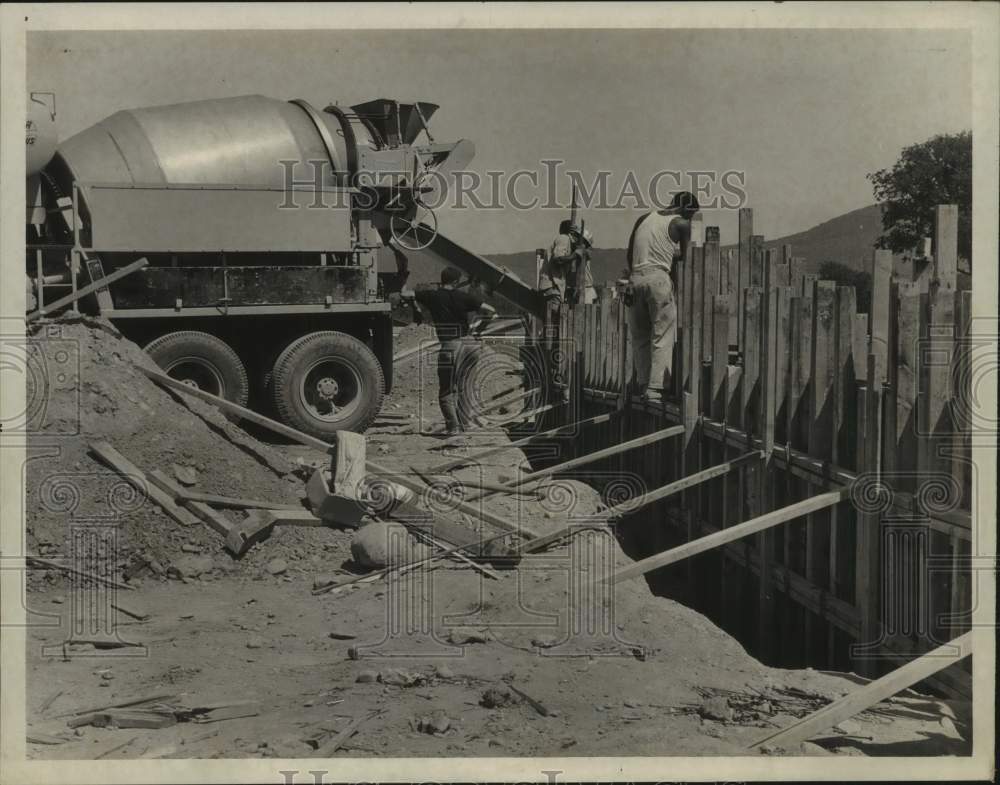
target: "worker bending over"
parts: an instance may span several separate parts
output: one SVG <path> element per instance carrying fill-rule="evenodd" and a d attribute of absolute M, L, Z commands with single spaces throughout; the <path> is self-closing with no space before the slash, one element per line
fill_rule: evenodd
<path fill-rule="evenodd" d="M 640 217 L 634 226 L 629 240 L 627 254 L 630 290 L 629 326 L 633 340 L 636 375 L 640 393 L 647 400 L 660 402 L 670 384 L 677 324 L 677 309 L 672 274 L 674 261 L 685 257 L 691 234 L 691 219 L 700 208 L 696 197 L 689 192 L 678 192 L 668 208 L 652 211 Z"/>
<path fill-rule="evenodd" d="M 477 312 L 482 318 L 477 322 L 474 332 L 479 333 L 487 323 L 496 316 L 496 311 L 479 296 L 456 288 L 462 273 L 452 266 L 442 271 L 440 288 L 415 291 L 403 290 L 404 297 L 413 301 L 429 314 L 440 346 L 437 359 L 437 370 L 439 385 L 439 403 L 448 436 L 456 435 L 473 423 L 473 417 L 469 409 L 468 397 L 463 395 L 466 381 L 471 375 L 477 359 L 477 343 L 470 335 L 469 312 Z"/>

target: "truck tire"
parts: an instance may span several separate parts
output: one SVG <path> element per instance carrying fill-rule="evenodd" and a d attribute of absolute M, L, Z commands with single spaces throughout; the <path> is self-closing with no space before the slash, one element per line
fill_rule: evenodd
<path fill-rule="evenodd" d="M 167 375 L 224 398 L 241 406 L 246 406 L 249 393 L 249 383 L 246 369 L 236 352 L 227 344 L 217 337 L 207 333 L 195 331 L 179 331 L 160 336 L 146 345 L 145 350 Z"/>
<path fill-rule="evenodd" d="M 323 331 L 305 335 L 295 340 L 277 357 L 271 377 L 275 407 L 281 420 L 292 427 L 321 439 L 331 438 L 340 430 L 363 432 L 379 413 L 384 395 L 384 378 L 381 366 L 375 355 L 363 342 L 348 334 L 334 331 Z"/>

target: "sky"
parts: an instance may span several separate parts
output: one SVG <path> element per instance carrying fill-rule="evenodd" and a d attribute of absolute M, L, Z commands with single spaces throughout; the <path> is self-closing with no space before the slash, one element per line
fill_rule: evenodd
<path fill-rule="evenodd" d="M 866 173 L 892 165 L 904 146 L 971 127 L 970 40 L 962 31 L 878 30 L 503 30 L 311 31 L 116 32 L 33 32 L 28 34 L 28 89 L 56 91 L 58 135 L 63 139 L 120 109 L 249 94 L 285 99 L 304 98 L 319 108 L 333 102 L 347 105 L 377 97 L 428 100 L 441 106 L 429 124 L 437 141 L 473 140 L 477 154 L 468 168 L 480 172 L 530 170 L 545 175 L 544 159 L 559 159 L 589 182 L 600 170 L 608 171 L 612 202 L 631 172 L 643 188 L 658 171 L 742 171 L 748 206 L 754 209 L 755 231 L 771 238 L 794 233 L 874 201 Z M 565 210 L 442 210 L 438 214 L 441 232 L 481 253 L 506 253 L 547 246 Z M 582 212 L 600 247 L 623 247 L 640 211 L 626 200 L 625 209 L 590 209 Z M 723 244 L 736 241 L 737 219 L 734 209 L 704 210 L 704 224 L 720 226 Z M 558 180 L 558 201 L 569 204 L 569 178 Z M 661 181 L 661 194 L 673 187 L 669 178 Z M 519 196 L 546 193 L 523 187 Z"/>

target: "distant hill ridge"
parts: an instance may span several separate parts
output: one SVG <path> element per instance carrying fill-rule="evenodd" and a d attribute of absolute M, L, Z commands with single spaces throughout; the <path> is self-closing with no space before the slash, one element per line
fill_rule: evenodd
<path fill-rule="evenodd" d="M 882 230 L 880 206 L 874 204 L 844 214 L 819 224 L 807 230 L 783 237 L 765 240 L 765 248 L 791 244 L 793 256 L 805 257 L 805 268 L 808 273 L 815 273 L 824 261 L 836 261 L 856 269 L 868 269 L 871 251 Z M 597 248 L 592 250 L 592 269 L 594 280 L 599 283 L 619 278 L 625 266 L 626 248 Z M 492 261 L 505 267 L 526 282 L 533 283 L 535 279 L 535 250 L 504 254 L 483 254 Z M 409 256 L 411 273 L 409 285 L 439 281 L 441 265 L 432 258 L 419 252 L 411 252 Z M 382 269 L 392 269 L 391 254 L 387 254 Z M 725 244 L 722 249 L 735 247 L 735 244 Z"/>

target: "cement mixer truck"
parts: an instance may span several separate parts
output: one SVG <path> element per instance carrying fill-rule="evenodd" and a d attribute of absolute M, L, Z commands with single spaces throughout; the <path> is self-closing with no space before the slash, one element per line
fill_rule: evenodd
<path fill-rule="evenodd" d="M 148 352 L 170 376 L 278 417 L 288 425 L 323 439 L 342 429 L 363 431 L 375 417 L 392 382 L 393 335 L 389 294 L 402 286 L 402 271 L 379 273 L 378 252 L 388 244 L 399 259 L 415 249 L 461 269 L 523 313 L 541 316 L 544 307 L 537 292 L 485 258 L 454 243 L 438 231 L 433 208 L 446 185 L 448 172 L 466 164 L 475 153 L 471 141 L 437 142 L 427 124 L 438 106 L 432 103 L 377 99 L 347 107 L 332 104 L 321 111 L 303 99 L 285 101 L 253 95 L 120 111 L 60 143 L 52 153 L 38 149 L 29 169 L 27 273 L 36 309 L 48 315 L 45 304 L 144 259 L 147 265 L 73 302 L 73 307 L 103 315 Z"/>

